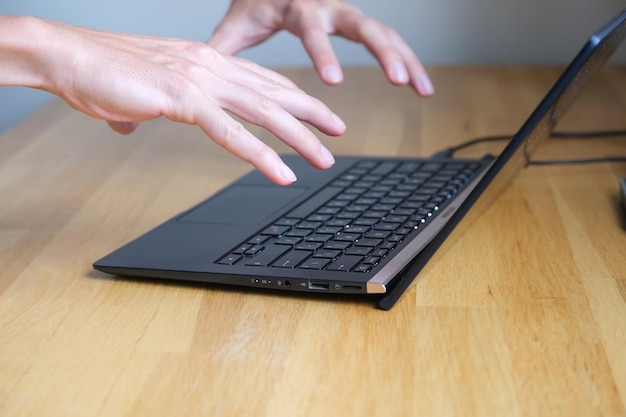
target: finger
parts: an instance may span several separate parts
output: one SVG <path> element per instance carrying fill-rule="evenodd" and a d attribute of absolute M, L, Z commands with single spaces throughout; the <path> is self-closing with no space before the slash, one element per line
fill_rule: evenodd
<path fill-rule="evenodd" d="M 403 62 L 404 60 L 400 53 L 396 50 L 396 45 L 391 42 L 389 33 L 389 29 L 368 18 L 364 18 L 355 29 L 353 36 L 366 47 L 371 54 L 375 57 L 383 68 L 389 80 L 393 83 L 399 85 L 407 84 L 410 80 L 409 74 Z"/>
<path fill-rule="evenodd" d="M 330 42 L 329 38 L 326 32 L 319 26 L 314 25 L 304 28 L 301 33 L 301 40 L 305 49 L 310 57 L 319 75 L 326 84 L 333 85 L 340 84 L 343 80 L 343 73 L 338 60 Z"/>
<path fill-rule="evenodd" d="M 322 102 L 315 98 L 308 95 L 301 90 L 278 90 L 272 89 L 268 91 L 261 88 L 258 91 L 273 101 L 279 104 L 285 111 L 294 116 L 295 119 L 306 122 L 328 135 L 337 136 L 342 135 L 345 131 L 346 127 L 345 123 Z"/>
<path fill-rule="evenodd" d="M 395 31 L 368 18 L 359 27 L 357 36 L 365 46 L 379 62 L 390 82 L 396 85 L 401 85 L 410 84 L 418 94 L 425 96 L 429 96 L 434 93 L 434 89 L 425 69 L 421 63 L 410 48 Z"/>
<path fill-rule="evenodd" d="M 207 100 L 205 106 L 198 106 L 194 113 L 192 123 L 197 125 L 215 142 L 231 153 L 254 166 L 263 174 L 278 185 L 288 185 L 296 181 L 296 177 L 292 170 L 284 163 L 276 152 L 249 132 L 243 125 L 235 120 L 224 111 Z"/>
<path fill-rule="evenodd" d="M 199 88 L 190 86 L 184 91 L 176 91 L 187 99 L 180 106 L 181 100 L 172 100 L 174 106 L 165 109 L 164 116 L 175 121 L 197 124 L 210 138 L 233 154 L 250 163 L 277 184 L 286 185 L 295 181 L 295 175 L 282 161 L 275 151 L 262 142 L 226 113 L 225 109 L 247 121 L 264 127 L 293 148 L 314 166 L 322 169 L 329 168 L 335 162 L 331 154 L 324 148 L 316 137 L 290 114 L 277 104 L 253 90 L 249 88 L 230 83 L 212 83 L 203 87 L 212 91 L 203 91 Z"/>
<path fill-rule="evenodd" d="M 320 20 L 317 9 L 312 7 L 305 7 L 305 3 L 301 3 L 299 7 L 294 7 L 290 9 L 286 22 L 286 28 L 295 35 L 300 37 L 302 43 L 313 63 L 316 70 L 323 81 L 330 85 L 337 85 L 343 81 L 343 74 L 338 60 L 330 42 L 328 34 L 331 30 L 330 26 L 326 28 L 322 25 L 325 20 Z"/>
<path fill-rule="evenodd" d="M 392 34 L 392 41 L 396 46 L 403 59 L 405 65 L 410 78 L 410 83 L 417 93 L 425 97 L 434 94 L 434 87 L 424 67 L 417 57 L 403 39 L 394 31 Z"/>
<path fill-rule="evenodd" d="M 260 75 L 284 87 L 295 89 L 298 89 L 297 85 L 287 77 L 277 72 L 261 66 L 251 61 L 245 59 L 234 57 L 229 58 L 238 65 L 246 69 L 251 72 L 255 76 Z M 229 78 L 232 79 L 233 74 L 229 72 Z M 219 74 L 219 68 L 215 71 Z M 244 80 L 243 85 L 247 85 Z"/>
<path fill-rule="evenodd" d="M 233 92 L 233 87 L 228 95 L 223 97 L 219 106 L 232 112 L 246 121 L 265 128 L 304 157 L 312 165 L 321 169 L 326 169 L 334 164 L 334 160 L 323 147 L 318 138 L 296 118 L 297 114 L 293 115 L 282 107 L 278 102 L 251 89 L 241 88 Z M 315 114 L 314 109 L 324 110 L 322 105 L 313 106 L 305 110 Z"/>
<path fill-rule="evenodd" d="M 333 16 L 332 24 L 337 34 L 358 43 L 362 43 L 377 60 L 385 72 L 388 79 L 392 84 L 399 85 L 410 84 L 419 95 L 427 96 L 435 92 L 424 68 L 411 49 L 395 31 L 379 22 L 364 15 L 352 7 L 345 7 Z"/>
<path fill-rule="evenodd" d="M 121 122 L 109 121 L 107 122 L 112 129 L 118 133 L 123 134 L 129 134 L 133 132 L 139 125 L 139 123 L 137 122 Z"/>
<path fill-rule="evenodd" d="M 265 97 L 270 99 L 296 118 L 311 124 L 323 132 L 330 135 L 340 135 L 344 133 L 346 127 L 344 122 L 337 116 L 323 103 L 317 99 L 306 94 L 287 78 L 281 75 L 245 60 L 235 59 L 230 58 L 231 62 L 242 63 L 244 67 L 229 65 L 220 65 L 216 67 L 216 74 L 220 75 L 230 83 L 234 83 L 247 88 L 243 91 L 250 89 L 259 93 L 261 97 Z M 241 97 L 230 89 L 229 94 L 221 93 L 226 99 L 222 104 L 230 109 L 240 107 L 237 103 L 241 101 Z M 255 109 L 253 107 L 246 120 L 255 123 L 251 118 Z M 213 97 L 214 92 L 207 90 L 206 95 Z M 198 81 L 197 85 L 202 85 L 202 81 Z M 236 102 L 231 99 L 237 97 Z"/>
<path fill-rule="evenodd" d="M 236 78 L 239 76 L 246 73 L 250 74 L 254 77 L 262 76 L 286 87 L 298 88 L 291 80 L 275 71 L 266 68 L 246 59 L 226 55 L 218 51 L 210 45 L 199 42 L 179 42 L 172 45 L 171 49 L 173 49 L 178 57 L 184 62 L 190 61 L 219 75 L 228 80 L 234 80 L 246 85 L 249 79 Z M 242 68 L 246 70 L 242 72 Z"/>

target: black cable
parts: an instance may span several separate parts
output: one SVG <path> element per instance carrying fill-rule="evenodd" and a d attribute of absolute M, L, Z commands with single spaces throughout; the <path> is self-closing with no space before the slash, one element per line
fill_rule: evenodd
<path fill-rule="evenodd" d="M 550 138 L 571 139 L 583 139 L 617 137 L 626 137 L 626 130 L 605 130 L 601 131 L 589 131 L 585 132 L 569 131 L 555 131 L 550 134 Z M 548 160 L 528 160 L 527 165 L 556 165 L 579 164 L 605 163 L 610 162 L 626 162 L 626 156 L 618 156 L 616 157 L 593 158 L 583 159 L 570 159 Z M 476 138 L 455 146 L 450 147 L 436 153 L 433 157 L 440 157 L 451 158 L 457 151 L 480 143 L 509 140 L 512 138 L 512 135 L 495 135 Z"/>
<path fill-rule="evenodd" d="M 480 143 L 489 142 L 509 140 L 513 137 L 510 135 L 497 135 L 495 136 L 489 136 L 476 138 L 460 144 L 449 148 L 453 154 L 454 153 L 464 148 L 473 146 Z"/>
<path fill-rule="evenodd" d="M 527 165 L 540 165 L 544 166 L 549 165 L 563 165 L 584 164 L 603 163 L 626 162 L 626 156 L 622 157 L 604 157 L 600 158 L 580 159 L 570 159 L 548 160 L 534 160 L 530 159 L 527 161 Z"/>
<path fill-rule="evenodd" d="M 556 138 L 595 138 L 618 137 L 626 137 L 626 130 L 603 130 L 601 131 L 589 131 L 585 132 L 577 131 L 553 131 L 550 136 Z"/>

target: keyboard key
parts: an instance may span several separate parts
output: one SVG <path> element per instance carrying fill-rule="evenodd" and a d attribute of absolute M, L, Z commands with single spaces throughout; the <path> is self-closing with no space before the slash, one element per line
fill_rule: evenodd
<path fill-rule="evenodd" d="M 253 238 L 251 238 L 248 242 L 248 244 L 256 245 L 258 244 L 262 244 L 269 239 L 269 236 L 258 235 Z"/>
<path fill-rule="evenodd" d="M 406 227 L 401 227 L 395 231 L 396 234 L 401 235 L 406 235 L 412 232 L 414 229 Z"/>
<path fill-rule="evenodd" d="M 393 211 L 393 214 L 396 215 L 405 216 L 409 216 L 415 213 L 416 211 L 416 209 L 408 208 L 398 208 Z"/>
<path fill-rule="evenodd" d="M 299 268 L 306 269 L 313 269 L 320 270 L 324 268 L 330 261 L 330 259 L 324 258 L 319 258 L 314 257 L 310 258 L 299 266 Z"/>
<path fill-rule="evenodd" d="M 393 214 L 395 215 L 389 215 L 385 217 L 385 222 L 390 223 L 402 223 L 408 220 L 408 216 L 397 215 Z"/>
<path fill-rule="evenodd" d="M 381 163 L 375 168 L 371 171 L 370 170 L 370 174 L 379 175 L 385 175 L 393 171 L 398 165 L 398 163 L 390 161 L 386 161 Z"/>
<path fill-rule="evenodd" d="M 276 225 L 291 226 L 295 225 L 296 224 L 302 220 L 298 218 L 283 218 L 281 219 L 275 223 Z"/>
<path fill-rule="evenodd" d="M 344 253 L 347 255 L 358 255 L 363 257 L 367 255 L 372 251 L 372 247 L 362 246 L 354 246 L 350 248 Z"/>
<path fill-rule="evenodd" d="M 391 233 L 390 231 L 380 230 L 370 230 L 365 236 L 365 238 L 378 239 L 382 240 L 388 237 Z"/>
<path fill-rule="evenodd" d="M 336 236 L 334 240 L 337 241 L 346 241 L 353 242 L 357 240 L 361 235 L 362 234 L 353 233 L 341 232 Z"/>
<path fill-rule="evenodd" d="M 437 214 L 441 207 L 469 181 L 479 166 L 458 161 L 403 162 L 391 161 L 362 161 L 345 172 L 324 189 L 301 204 L 258 234 L 242 243 L 238 247 L 215 262 L 225 265 L 241 264 L 282 268 L 324 269 L 334 271 L 369 272 L 402 242 L 416 234 Z"/>
<path fill-rule="evenodd" d="M 328 187 L 323 189 L 315 195 L 307 200 L 302 204 L 297 207 L 293 210 L 290 213 L 287 217 L 300 218 L 304 218 L 312 213 L 327 202 L 343 191 L 343 189 L 338 187 Z"/>
<path fill-rule="evenodd" d="M 334 235 L 329 234 L 315 233 L 310 235 L 306 238 L 306 241 L 311 242 L 319 242 L 324 243 L 332 239 Z"/>
<path fill-rule="evenodd" d="M 376 256 L 368 256 L 363 262 L 363 264 L 374 265 L 378 264 L 379 263 L 381 258 Z"/>
<path fill-rule="evenodd" d="M 319 214 L 328 214 L 332 215 L 335 214 L 341 210 L 341 208 L 339 207 L 322 207 L 324 208 L 320 208 L 317 212 Z"/>
<path fill-rule="evenodd" d="M 354 268 L 353 271 L 353 272 L 366 273 L 370 271 L 372 267 L 372 265 L 363 263 Z"/>
<path fill-rule="evenodd" d="M 343 255 L 335 261 L 326 268 L 327 270 L 336 271 L 349 271 L 360 262 L 364 259 L 362 256 L 347 255 Z"/>
<path fill-rule="evenodd" d="M 242 256 L 238 254 L 230 254 L 232 255 L 228 255 L 220 260 L 218 263 L 224 265 L 233 265 L 241 259 L 242 259 Z"/>
<path fill-rule="evenodd" d="M 325 245 L 324 244 L 324 249 L 329 249 L 340 250 L 342 251 L 346 249 L 351 246 L 352 243 L 349 241 L 332 241 L 334 242 L 330 242 Z"/>
<path fill-rule="evenodd" d="M 358 218 L 361 214 L 361 212 L 351 211 L 343 211 L 335 216 L 338 219 L 345 219 L 352 220 Z"/>
<path fill-rule="evenodd" d="M 330 234 L 335 235 L 336 234 L 343 230 L 343 227 L 335 226 L 324 226 L 317 229 L 317 233 Z"/>
<path fill-rule="evenodd" d="M 302 250 L 310 251 L 314 251 L 318 249 L 323 246 L 323 242 L 314 242 L 304 241 L 295 246 L 295 249 Z"/>
<path fill-rule="evenodd" d="M 303 238 L 307 236 L 313 232 L 312 230 L 308 229 L 292 229 L 286 233 L 286 236 Z"/>
<path fill-rule="evenodd" d="M 381 248 L 377 248 L 373 250 L 373 251 L 370 255 L 370 257 L 375 257 L 382 258 L 386 256 L 389 250 Z"/>
<path fill-rule="evenodd" d="M 270 245 L 265 247 L 262 251 L 255 256 L 250 259 L 244 264 L 250 266 L 267 266 L 290 249 L 290 246 L 284 245 Z"/>
<path fill-rule="evenodd" d="M 393 234 L 387 238 L 387 242 L 393 242 L 397 243 L 401 242 L 404 238 L 404 236 L 399 234 Z"/>
<path fill-rule="evenodd" d="M 375 247 L 382 243 L 383 239 L 363 238 L 356 243 L 359 246 L 371 247 Z"/>
<path fill-rule="evenodd" d="M 298 237 L 292 236 L 283 236 L 275 241 L 276 244 L 290 245 L 294 245 L 298 243 L 303 239 Z"/>
<path fill-rule="evenodd" d="M 294 268 L 303 261 L 311 255 L 311 252 L 298 250 L 293 250 L 280 257 L 277 261 L 272 264 L 273 267 L 288 268 Z"/>
<path fill-rule="evenodd" d="M 363 213 L 363 218 L 373 218 L 380 219 L 386 215 L 387 215 L 388 211 L 376 210 L 369 210 Z"/>
<path fill-rule="evenodd" d="M 315 253 L 316 258 L 317 257 L 333 259 L 341 255 L 342 251 L 342 250 L 321 249 Z"/>
<path fill-rule="evenodd" d="M 375 227 L 376 230 L 393 231 L 397 229 L 399 226 L 399 224 L 397 223 L 393 223 L 384 222 L 377 224 Z"/>
<path fill-rule="evenodd" d="M 245 256 L 254 256 L 256 255 L 265 249 L 266 248 L 262 245 L 254 245 L 247 249 L 244 253 Z"/>
<path fill-rule="evenodd" d="M 311 215 L 306 218 L 308 221 L 323 222 L 324 222 L 332 218 L 332 216 L 328 214 L 314 214 L 312 215 Z"/>
<path fill-rule="evenodd" d="M 277 236 L 279 236 L 285 233 L 291 229 L 291 226 L 287 226 L 275 224 L 267 228 L 261 232 L 262 235 Z"/>
<path fill-rule="evenodd" d="M 234 254 L 238 254 L 240 255 L 245 253 L 249 250 L 248 249 L 252 247 L 253 246 L 249 244 L 245 244 L 239 247 L 234 250 L 233 251 Z"/>
<path fill-rule="evenodd" d="M 369 227 L 373 226 L 380 221 L 380 218 L 375 218 L 369 217 L 371 218 L 360 218 L 356 219 L 353 223 L 354 225 L 365 226 Z"/>
<path fill-rule="evenodd" d="M 304 221 L 299 223 L 296 226 L 296 228 L 301 229 L 309 229 L 313 230 L 323 225 L 323 222 Z"/>
<path fill-rule="evenodd" d="M 381 249 L 391 250 L 396 247 L 396 243 L 391 241 L 384 241 L 380 246 Z M 392 236 L 394 236 L 393 234 Z"/>
<path fill-rule="evenodd" d="M 336 218 L 331 220 L 326 223 L 327 226 L 340 227 L 343 229 L 351 223 L 351 219 L 338 219 Z"/>
<path fill-rule="evenodd" d="M 363 234 L 367 232 L 370 228 L 369 226 L 363 225 L 352 224 L 345 230 L 352 233 L 356 233 Z"/>

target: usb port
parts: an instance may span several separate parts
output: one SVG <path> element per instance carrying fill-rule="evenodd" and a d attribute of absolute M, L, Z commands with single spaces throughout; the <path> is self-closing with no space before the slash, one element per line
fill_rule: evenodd
<path fill-rule="evenodd" d="M 319 281 L 309 281 L 308 288 L 311 290 L 322 290 L 320 291 L 329 290 L 330 288 L 330 284 L 329 282 Z"/>

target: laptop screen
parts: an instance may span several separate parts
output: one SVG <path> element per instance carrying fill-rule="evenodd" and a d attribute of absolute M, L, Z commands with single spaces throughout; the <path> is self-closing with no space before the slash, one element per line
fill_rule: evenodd
<path fill-rule="evenodd" d="M 457 238 L 448 238 L 453 231 L 457 237 L 464 232 L 474 221 L 498 196 L 502 190 L 528 162 L 530 157 L 538 147 L 548 139 L 555 126 L 591 76 L 609 60 L 626 35 L 626 8 L 600 30 L 593 34 L 511 141 L 496 159 L 480 182 L 446 225 L 425 250 L 420 253 L 399 277 L 393 288 L 378 301 L 378 308 L 390 309 L 414 279 L 416 275 L 437 252 L 438 256 L 444 253 Z"/>

